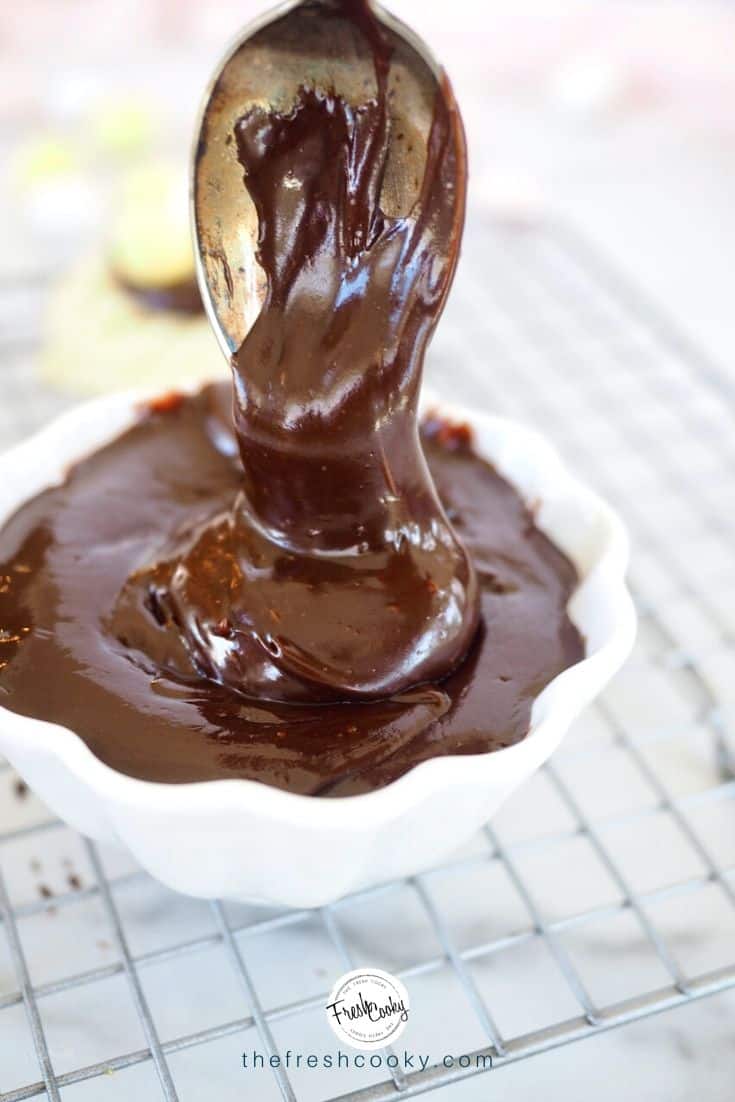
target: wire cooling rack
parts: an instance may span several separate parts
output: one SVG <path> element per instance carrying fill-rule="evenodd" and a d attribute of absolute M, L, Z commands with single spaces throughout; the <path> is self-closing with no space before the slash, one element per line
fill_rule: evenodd
<path fill-rule="evenodd" d="M 40 1097 L 73 1100 L 228 1098 L 369 1100 L 407 1098 L 735 986 L 735 793 L 733 740 L 735 600 L 735 443 L 732 384 L 586 242 L 558 223 L 522 228 L 498 225 L 475 211 L 453 299 L 434 343 L 428 377 L 455 399 L 535 421 L 588 479 L 619 506 L 631 528 L 635 548 L 631 574 L 642 624 L 634 656 L 604 697 L 574 728 L 556 756 L 453 861 L 418 877 L 365 891 L 319 911 L 276 911 L 182 898 L 157 884 L 121 854 L 83 840 L 47 813 L 5 765 L 0 776 L 0 915 L 0 1049 L 0 1098 L 7 1102 Z M 293 1054 L 335 1051 L 324 1017 L 325 997 L 338 974 L 360 963 L 381 966 L 404 978 L 413 1002 L 405 1049 L 428 1055 L 427 1067 L 310 1070 L 294 1065 Z M 25 433 L 66 403 L 36 383 L 31 370 L 44 289 L 35 278 L 7 285 L 1 297 L 0 432 L 5 443 Z M 262 1055 L 264 1068 L 242 1069 L 241 1054 Z"/>

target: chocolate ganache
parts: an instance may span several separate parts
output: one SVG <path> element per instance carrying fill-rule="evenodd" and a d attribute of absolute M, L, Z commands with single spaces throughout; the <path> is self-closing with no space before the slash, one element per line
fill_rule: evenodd
<path fill-rule="evenodd" d="M 172 782 L 239 776 L 314 795 L 350 795 L 381 786 L 430 756 L 482 752 L 515 742 L 527 732 L 533 698 L 556 674 L 583 656 L 582 641 L 564 611 L 577 577 L 572 566 L 539 531 L 514 490 L 474 453 L 469 429 L 430 419 L 420 437 L 417 408 L 424 353 L 453 279 L 464 217 L 465 151 L 460 117 L 446 81 L 434 106 L 423 179 L 409 214 L 389 217 L 380 207 L 392 123 L 386 90 L 391 50 L 364 2 L 336 4 L 368 42 L 374 59 L 377 94 L 356 107 L 331 91 L 303 86 L 288 111 L 253 106 L 236 123 L 232 139 L 259 219 L 258 259 L 267 279 L 261 312 L 233 358 L 234 418 L 221 385 L 192 396 L 170 395 L 145 407 L 133 428 L 73 468 L 65 482 L 25 504 L 0 533 L 0 703 L 16 711 L 69 726 L 103 761 L 131 775 Z"/>
<path fill-rule="evenodd" d="M 475 572 L 438 499 L 419 444 L 416 409 L 425 347 L 441 311 L 456 263 L 464 211 L 465 151 L 459 115 L 448 87 L 436 97 L 423 183 L 411 212 L 404 218 L 388 218 L 379 207 L 389 148 L 390 120 L 386 90 L 390 54 L 366 4 L 348 4 L 373 45 L 378 96 L 355 108 L 337 95 L 303 87 L 287 114 L 255 106 L 235 126 L 238 156 L 259 217 L 258 260 L 268 279 L 262 311 L 233 360 L 235 424 L 244 478 L 237 499 L 220 514 L 184 526 L 129 580 L 117 608 L 113 628 L 160 667 L 208 677 L 248 696 L 305 703 L 378 698 L 445 676 L 465 655 L 478 626 L 479 602 Z"/>

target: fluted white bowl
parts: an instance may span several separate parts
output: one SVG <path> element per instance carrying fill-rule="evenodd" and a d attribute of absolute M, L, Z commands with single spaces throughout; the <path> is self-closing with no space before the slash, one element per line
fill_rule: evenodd
<path fill-rule="evenodd" d="M 317 906 L 378 882 L 413 874 L 442 860 L 490 818 L 506 798 L 551 755 L 578 714 L 604 686 L 627 657 L 635 635 L 635 611 L 624 581 L 629 549 L 626 532 L 616 513 L 567 469 L 554 449 L 537 433 L 512 421 L 459 408 L 427 395 L 423 404 L 473 426 L 477 451 L 494 465 L 534 507 L 538 526 L 574 561 L 581 579 L 568 611 L 586 640 L 586 658 L 557 676 L 535 700 L 528 737 L 512 746 L 487 754 L 429 759 L 379 791 L 347 798 L 315 798 L 285 792 L 254 781 L 232 779 L 171 785 L 130 778 L 102 763 L 72 730 L 0 709 L 0 750 L 54 812 L 85 835 L 126 846 L 153 876 L 175 889 L 191 895 L 297 906 Z M 22 444 L 0 456 L 0 527 L 24 501 L 63 478 L 68 467 L 132 424 L 141 393 L 113 395 L 80 405 Z"/>

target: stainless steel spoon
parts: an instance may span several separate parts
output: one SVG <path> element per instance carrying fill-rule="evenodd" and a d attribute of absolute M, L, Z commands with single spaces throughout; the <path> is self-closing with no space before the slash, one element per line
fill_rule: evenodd
<path fill-rule="evenodd" d="M 228 359 L 240 346 L 261 309 L 266 287 L 264 275 L 257 261 L 258 218 L 245 186 L 234 139 L 234 124 L 255 104 L 287 112 L 304 84 L 337 92 L 355 107 L 376 95 L 377 85 L 373 55 L 368 42 L 345 13 L 343 0 L 292 0 L 271 11 L 245 29 L 220 63 L 206 91 L 193 150 L 192 209 L 197 274 L 205 306 L 221 347 Z M 392 123 L 391 142 L 381 200 L 382 209 L 390 216 L 407 215 L 418 195 L 426 160 L 426 149 L 436 96 L 445 95 L 439 63 L 411 30 L 374 3 L 370 4 L 392 48 L 388 89 Z M 463 202 L 464 186 L 456 188 L 457 202 Z"/>

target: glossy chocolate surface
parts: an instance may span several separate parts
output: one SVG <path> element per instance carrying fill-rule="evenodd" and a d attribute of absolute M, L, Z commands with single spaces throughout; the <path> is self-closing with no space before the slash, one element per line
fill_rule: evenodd
<path fill-rule="evenodd" d="M 372 52 L 376 92 L 356 105 L 327 90 L 302 87 L 288 111 L 251 107 L 237 122 L 232 136 L 259 222 L 258 261 L 267 280 L 261 312 L 233 359 L 234 403 L 217 387 L 188 400 L 172 395 L 147 410 L 138 426 L 75 467 L 67 482 L 26 505 L 0 535 L 0 700 L 14 710 L 70 726 L 102 759 L 125 773 L 172 782 L 238 775 L 310 794 L 347 795 L 383 785 L 428 756 L 485 751 L 514 742 L 527 732 L 532 699 L 557 673 L 581 657 L 582 645 L 564 610 L 576 578 L 570 563 L 539 533 L 514 491 L 472 452 L 467 434 L 438 422 L 422 448 L 416 412 L 425 350 L 444 305 L 456 266 L 464 216 L 466 165 L 461 118 L 446 80 L 436 93 L 422 180 L 408 214 L 388 216 L 381 206 L 392 128 L 387 90 L 391 50 L 364 0 L 341 0 L 333 9 L 352 21 Z"/>
<path fill-rule="evenodd" d="M 465 661 L 446 679 L 379 700 L 305 706 L 247 698 L 191 671 L 189 678 L 165 671 L 112 630 L 116 605 L 138 563 L 150 560 L 162 535 L 227 507 L 240 489 L 242 473 L 225 385 L 189 399 L 171 398 L 144 412 L 138 425 L 72 469 L 67 482 L 30 500 L 0 532 L 0 703 L 11 710 L 67 726 L 79 734 L 98 757 L 123 773 L 154 780 L 174 782 L 244 776 L 297 792 L 336 796 L 358 793 L 386 784 L 424 759 L 440 755 L 488 752 L 519 740 L 527 733 L 532 700 L 553 677 L 583 656 L 582 641 L 564 611 L 577 579 L 572 565 L 539 531 L 514 490 L 471 451 L 466 431 L 430 421 L 423 446 L 443 505 L 474 564 L 480 593 L 480 627 Z M 184 657 L 171 654 L 172 669 Z"/>
<path fill-rule="evenodd" d="M 419 446 L 416 411 L 425 348 L 441 311 L 455 267 L 464 213 L 465 148 L 459 115 L 448 85 L 435 97 L 423 183 L 406 217 L 388 217 L 380 207 L 392 126 L 386 90 L 391 50 L 365 4 L 335 5 L 352 16 L 372 49 L 377 93 L 356 106 L 333 93 L 303 87 L 286 113 L 256 106 L 235 122 L 234 137 L 246 187 L 255 204 L 259 220 L 258 260 L 267 278 L 267 293 L 259 316 L 233 360 L 234 418 L 242 466 L 240 491 L 224 510 L 172 533 L 124 587 L 112 628 L 160 667 L 188 676 L 192 670 L 249 697 L 309 704 L 358 699 L 379 699 L 443 677 L 463 660 L 479 625 L 479 600 L 473 567 L 442 509 Z"/>

